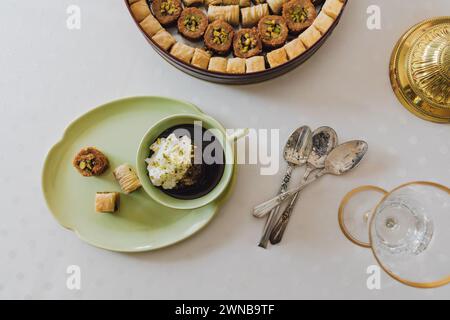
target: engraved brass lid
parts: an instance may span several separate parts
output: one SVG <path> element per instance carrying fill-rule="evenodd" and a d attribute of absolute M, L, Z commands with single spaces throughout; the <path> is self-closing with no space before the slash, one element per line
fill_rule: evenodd
<path fill-rule="evenodd" d="M 421 118 L 430 121 L 441 123 L 450 123 L 450 16 L 430 19 L 416 25 L 403 35 L 397 44 L 392 54 L 390 66 L 390 76 L 393 89 L 400 102 L 410 111 Z"/>

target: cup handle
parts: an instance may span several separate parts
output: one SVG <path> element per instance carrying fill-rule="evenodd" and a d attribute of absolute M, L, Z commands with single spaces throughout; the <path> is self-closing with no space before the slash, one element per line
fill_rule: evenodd
<path fill-rule="evenodd" d="M 249 134 L 249 129 L 247 128 L 243 129 L 238 129 L 234 131 L 231 135 L 227 135 L 227 140 L 233 143 L 234 143 L 240 139 L 244 137 Z"/>

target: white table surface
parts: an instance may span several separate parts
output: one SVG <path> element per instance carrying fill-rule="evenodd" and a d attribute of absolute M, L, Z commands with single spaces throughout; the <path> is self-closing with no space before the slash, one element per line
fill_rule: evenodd
<path fill-rule="evenodd" d="M 0 130 L 2 150 L 0 157 L 3 167 L 0 174 L 2 202 L 0 229 L 0 298 L 36 299 L 49 298 L 151 298 L 193 299 L 208 298 L 341 298 L 345 299 L 360 298 L 450 298 L 450 286 L 432 290 L 413 289 L 397 283 L 382 273 L 381 290 L 368 290 L 366 268 L 376 262 L 371 252 L 353 245 L 342 235 L 337 222 L 337 206 L 346 191 L 363 184 L 375 184 L 389 189 L 412 180 L 431 180 L 450 185 L 450 153 L 449 126 L 429 123 L 414 117 L 399 104 L 390 88 L 388 73 L 389 58 L 395 42 L 407 28 L 426 18 L 450 13 L 450 2 L 446 0 L 354 0 L 350 2 L 340 24 L 331 37 L 312 59 L 287 75 L 265 83 L 247 86 L 224 86 L 197 80 L 171 67 L 156 54 L 138 31 L 121 0 L 52 0 L 30 1 L 2 0 L 0 4 L 0 73 Z M 137 95 L 162 95 L 191 101 L 230 128 L 242 127 L 279 129 L 283 142 L 293 128 L 303 124 L 312 126 L 331 125 L 337 130 L 342 140 L 364 138 L 370 143 L 370 151 L 360 168 L 343 178 L 327 177 L 304 192 L 282 244 L 265 251 L 256 246 L 264 222 L 250 216 L 251 207 L 277 192 L 283 169 L 276 176 L 260 176 L 259 165 L 240 165 L 236 189 L 220 213 L 206 229 L 187 241 L 163 250 L 140 254 L 121 254 L 100 250 L 81 241 L 72 233 L 60 227 L 46 208 L 40 188 L 40 174 L 46 152 L 59 139 L 66 125 L 73 119 L 96 106 L 118 98 Z M 67 265 L 79 265 L 82 271 L 82 288 L 77 292 L 66 288 Z M 66 8 L 73 3 L 81 8 L 81 30 L 71 31 L 66 28 Z M 381 7 L 382 29 L 371 31 L 366 27 L 367 7 L 372 3 Z"/>

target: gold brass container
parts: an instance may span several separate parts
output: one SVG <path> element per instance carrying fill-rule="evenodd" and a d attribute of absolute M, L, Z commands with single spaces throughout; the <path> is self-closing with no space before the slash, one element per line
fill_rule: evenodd
<path fill-rule="evenodd" d="M 416 25 L 403 35 L 397 44 L 392 54 L 390 65 L 390 76 L 393 89 L 400 102 L 410 111 L 421 118 L 430 121 L 441 123 L 450 123 L 450 16 L 430 19 Z"/>

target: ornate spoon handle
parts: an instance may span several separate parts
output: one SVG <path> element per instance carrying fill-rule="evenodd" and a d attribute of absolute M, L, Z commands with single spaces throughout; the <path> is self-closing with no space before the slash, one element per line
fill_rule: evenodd
<path fill-rule="evenodd" d="M 254 208 L 254 215 L 257 216 L 263 216 L 270 212 L 275 208 L 279 206 L 287 199 L 294 195 L 297 190 L 295 188 L 293 191 L 289 191 L 281 194 L 263 203 L 262 203 Z"/>
<path fill-rule="evenodd" d="M 301 185 L 283 193 L 259 205 L 254 208 L 254 215 L 263 215 L 268 212 L 270 212 L 274 208 L 280 205 L 285 200 L 290 198 L 300 191 L 314 182 L 319 178 L 327 173 L 323 170 L 316 175 L 309 181 Z"/>
<path fill-rule="evenodd" d="M 278 244 L 282 239 L 287 226 L 292 212 L 293 206 L 291 206 L 285 210 L 277 221 L 273 228 L 272 232 L 270 236 L 270 242 L 273 244 Z M 297 198 L 299 193 L 296 193 L 296 194 L 293 199 Z"/>
<path fill-rule="evenodd" d="M 276 244 L 280 243 L 282 239 L 293 210 L 298 199 L 300 192 L 301 191 L 297 191 L 292 197 L 290 202 L 276 222 L 273 228 L 272 232 L 270 236 L 270 240 L 271 244 Z M 302 184 L 305 184 L 308 179 L 310 175 L 315 169 L 314 167 L 308 166 L 303 177 Z"/>
<path fill-rule="evenodd" d="M 277 214 L 278 216 L 279 207 L 275 206 L 271 206 L 270 210 L 265 211 L 263 215 L 270 212 L 267 220 L 263 230 L 263 233 L 258 245 L 263 248 L 266 248 L 269 241 L 270 234 L 272 230 L 273 225 L 276 220 Z M 288 165 L 286 172 L 281 185 L 279 194 L 283 194 L 287 189 L 288 184 L 291 178 L 292 172 L 294 167 L 292 165 Z M 253 215 L 258 216 L 256 211 L 254 211 Z"/>

